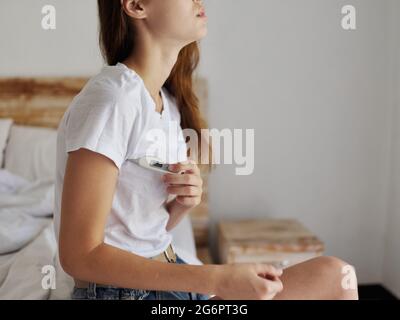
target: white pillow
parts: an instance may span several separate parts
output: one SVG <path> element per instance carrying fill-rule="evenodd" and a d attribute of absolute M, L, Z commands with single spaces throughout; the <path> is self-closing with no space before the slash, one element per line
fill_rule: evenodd
<path fill-rule="evenodd" d="M 11 126 L 14 120 L 6 118 L 8 119 L 0 119 L 0 168 L 4 168 L 4 154 L 7 143 L 7 142 L 9 135 Z"/>
<path fill-rule="evenodd" d="M 15 125 L 11 127 L 10 137 L 6 148 L 5 159 L 5 169 L 13 173 L 31 181 L 35 181 L 39 179 L 55 179 L 57 130 L 53 129 Z"/>

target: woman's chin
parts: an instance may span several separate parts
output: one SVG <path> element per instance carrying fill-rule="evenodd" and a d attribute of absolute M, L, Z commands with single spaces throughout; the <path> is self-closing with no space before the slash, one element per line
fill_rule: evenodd
<path fill-rule="evenodd" d="M 183 47 L 190 44 L 194 42 L 200 41 L 201 40 L 207 36 L 207 30 L 204 30 L 204 31 L 197 33 L 196 36 L 195 36 L 190 39 L 186 41 L 185 42 L 183 46 Z"/>
<path fill-rule="evenodd" d="M 207 36 L 208 32 L 208 28 L 206 27 L 203 28 L 198 32 L 196 40 L 197 41 L 201 40 Z"/>

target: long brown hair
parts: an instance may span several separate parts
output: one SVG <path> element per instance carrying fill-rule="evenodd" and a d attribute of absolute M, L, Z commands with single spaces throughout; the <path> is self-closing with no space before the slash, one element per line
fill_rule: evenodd
<path fill-rule="evenodd" d="M 181 116 L 181 125 L 182 129 L 192 129 L 196 131 L 199 143 L 198 148 L 199 152 L 195 157 L 200 164 L 201 156 L 201 143 L 208 146 L 202 150 L 207 150 L 209 158 L 208 169 L 211 170 L 212 166 L 212 150 L 211 143 L 201 134 L 201 130 L 208 128 L 207 123 L 201 113 L 199 106 L 199 100 L 194 91 L 193 84 L 193 74 L 199 63 L 200 57 L 199 48 L 197 42 L 193 42 L 182 49 L 179 54 L 177 61 L 170 74 L 164 86 L 175 99 Z M 107 63 L 112 66 L 127 59 L 134 49 L 135 31 L 130 17 L 126 14 L 122 8 L 121 2 L 117 0 L 98 0 L 98 6 L 100 27 L 99 32 L 99 43 L 102 54 Z"/>

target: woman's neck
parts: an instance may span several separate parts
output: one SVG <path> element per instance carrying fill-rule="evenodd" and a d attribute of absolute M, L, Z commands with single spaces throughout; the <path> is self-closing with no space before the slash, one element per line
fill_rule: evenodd
<path fill-rule="evenodd" d="M 160 43 L 153 41 L 150 36 L 135 42 L 135 48 L 133 53 L 123 62 L 129 67 L 133 69 L 143 80 L 148 91 L 154 98 L 159 96 L 159 92 L 171 73 L 172 70 L 177 60 L 181 48 L 175 45 Z"/>

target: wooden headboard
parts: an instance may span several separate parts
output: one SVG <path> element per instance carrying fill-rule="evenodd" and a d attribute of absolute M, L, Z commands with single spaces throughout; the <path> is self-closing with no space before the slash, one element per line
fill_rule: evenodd
<path fill-rule="evenodd" d="M 0 81 L 0 118 L 12 118 L 16 124 L 51 128 L 57 128 L 62 117 L 73 97 L 79 93 L 89 78 L 2 78 Z"/>
<path fill-rule="evenodd" d="M 68 106 L 72 100 L 81 90 L 87 82 L 89 78 L 0 78 L 0 118 L 12 118 L 15 124 L 51 128 L 57 128 L 60 121 Z M 206 81 L 200 78 L 195 81 L 195 89 L 200 101 L 201 107 L 207 117 L 207 101 L 208 99 Z"/>

